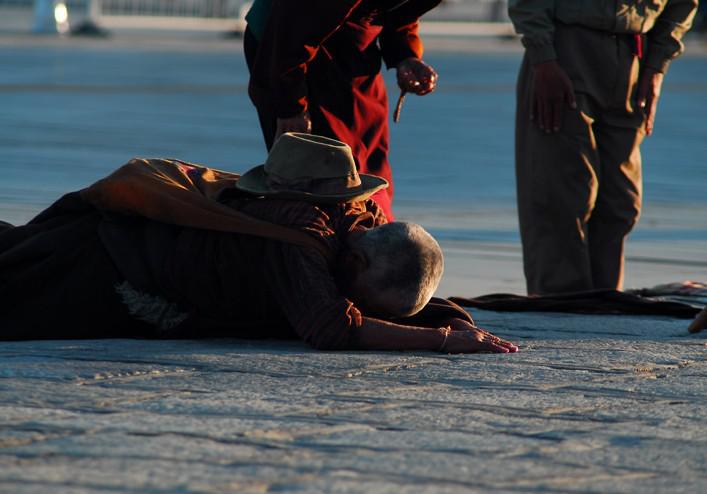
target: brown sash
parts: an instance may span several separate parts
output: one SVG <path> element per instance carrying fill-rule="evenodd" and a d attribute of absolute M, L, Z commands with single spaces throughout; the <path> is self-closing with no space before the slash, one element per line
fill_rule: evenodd
<path fill-rule="evenodd" d="M 297 230 L 254 218 L 218 202 L 217 198 L 222 191 L 235 187 L 240 175 L 188 163 L 173 159 L 133 159 L 107 177 L 80 191 L 82 197 L 100 210 L 131 214 L 170 224 L 224 232 L 245 234 L 273 239 L 316 249 L 331 263 L 332 253 L 324 242 Z"/>

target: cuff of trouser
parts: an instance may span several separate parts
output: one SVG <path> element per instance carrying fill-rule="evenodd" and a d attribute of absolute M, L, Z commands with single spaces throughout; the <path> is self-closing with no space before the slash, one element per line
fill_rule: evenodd
<path fill-rule="evenodd" d="M 528 56 L 530 63 L 534 65 L 551 60 L 557 59 L 557 55 L 554 46 L 551 44 L 544 44 L 538 45 L 526 46 L 526 52 Z"/>

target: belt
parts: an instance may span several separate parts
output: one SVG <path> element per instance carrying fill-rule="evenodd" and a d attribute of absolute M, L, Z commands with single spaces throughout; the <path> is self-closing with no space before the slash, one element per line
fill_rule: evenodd
<path fill-rule="evenodd" d="M 638 57 L 639 60 L 643 58 L 644 52 L 644 35 L 640 33 L 633 35 L 633 51 L 634 55 Z"/>

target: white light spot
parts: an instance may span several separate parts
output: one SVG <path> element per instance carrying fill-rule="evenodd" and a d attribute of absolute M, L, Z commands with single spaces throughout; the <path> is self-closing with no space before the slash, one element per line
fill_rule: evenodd
<path fill-rule="evenodd" d="M 68 9 L 64 3 L 56 3 L 54 10 L 54 14 L 55 20 L 57 24 L 63 24 L 67 22 L 68 18 Z"/>

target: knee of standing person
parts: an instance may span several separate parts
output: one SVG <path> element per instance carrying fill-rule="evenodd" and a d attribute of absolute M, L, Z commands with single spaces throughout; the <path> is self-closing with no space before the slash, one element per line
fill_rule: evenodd
<path fill-rule="evenodd" d="M 348 265 L 353 266 L 347 293 L 353 302 L 363 310 L 364 314 L 385 317 L 406 317 L 419 312 L 427 303 L 434 293 L 442 277 L 444 264 L 442 251 L 436 240 L 418 224 L 404 222 L 393 222 L 352 235 L 349 244 L 348 256 L 354 260 Z"/>
<path fill-rule="evenodd" d="M 622 195 L 608 199 L 598 202 L 592 214 L 596 221 L 600 221 L 604 223 L 614 225 L 617 231 L 623 231 L 626 235 L 633 229 L 638 222 L 641 214 L 641 199 L 640 194 L 629 191 L 623 191 Z"/>

